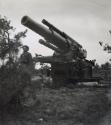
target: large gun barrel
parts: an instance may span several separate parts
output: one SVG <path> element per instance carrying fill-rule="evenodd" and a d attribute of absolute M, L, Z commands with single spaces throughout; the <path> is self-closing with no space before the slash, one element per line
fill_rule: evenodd
<path fill-rule="evenodd" d="M 66 62 L 61 59 L 62 58 L 57 58 L 53 56 L 39 56 L 41 57 L 38 56 L 36 57 L 35 58 L 34 56 L 33 61 L 37 62 L 46 63 L 52 63 L 50 64 L 57 63 L 63 63 Z"/>
<path fill-rule="evenodd" d="M 42 21 L 43 25 L 44 24 L 50 28 L 52 30 L 56 32 L 66 39 L 70 41 L 70 42 L 74 42 L 72 43 L 79 47 L 82 48 L 82 46 L 76 41 L 64 32 L 63 32 L 53 25 L 46 20 L 44 18 Z"/>
<path fill-rule="evenodd" d="M 68 41 L 59 34 L 56 32 L 52 30 L 48 29 L 40 24 L 34 21 L 30 18 L 28 16 L 24 16 L 21 21 L 21 23 L 25 26 L 29 28 L 46 39 L 46 41 L 47 41 L 53 44 L 59 48 L 61 50 L 65 52 L 69 51 L 69 46 Z"/>
<path fill-rule="evenodd" d="M 57 48 L 50 43 L 45 41 L 41 39 L 39 41 L 40 45 L 41 44 L 55 51 L 55 52 L 62 53 L 64 53 L 58 48 Z"/>

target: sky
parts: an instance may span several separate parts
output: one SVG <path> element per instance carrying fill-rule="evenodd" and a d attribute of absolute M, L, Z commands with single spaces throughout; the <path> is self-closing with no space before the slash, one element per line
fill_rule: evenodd
<path fill-rule="evenodd" d="M 111 54 L 107 54 L 109 53 L 103 51 L 99 44 L 99 41 L 103 41 L 105 43 L 109 43 L 111 46 L 111 35 L 108 30 L 111 30 L 111 0 L 0 0 L 0 15 L 5 16 L 10 20 L 11 20 L 13 26 L 16 27 L 16 32 L 23 31 L 27 28 L 22 25 L 21 24 L 21 18 L 25 15 L 27 15 L 36 21 L 42 24 L 41 22 L 43 18 L 44 19 L 45 19 L 69 35 L 73 38 L 87 50 L 87 59 L 91 60 L 96 59 L 97 63 L 101 64 L 107 62 L 111 58 Z M 45 56 L 52 55 L 53 51 L 39 44 L 38 41 L 42 37 L 35 33 L 29 29 L 27 34 L 27 38 L 23 39 L 23 43 L 24 45 L 28 45 L 30 47 L 30 51 L 34 57 L 35 52 L 36 53 L 41 54 Z"/>

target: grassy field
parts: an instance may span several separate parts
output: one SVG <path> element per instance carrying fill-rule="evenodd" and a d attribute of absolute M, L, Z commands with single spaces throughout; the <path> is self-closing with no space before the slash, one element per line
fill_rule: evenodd
<path fill-rule="evenodd" d="M 100 125 L 103 120 L 109 113 L 110 109 L 111 101 L 109 98 L 111 94 L 109 94 L 109 89 L 103 88 L 77 88 L 71 89 L 67 88 L 53 89 L 47 88 L 37 89 L 35 87 L 33 91 L 36 96 L 34 97 L 35 101 L 34 105 L 30 107 L 21 107 L 12 103 L 2 115 L 1 119 L 0 124 L 5 125 Z"/>

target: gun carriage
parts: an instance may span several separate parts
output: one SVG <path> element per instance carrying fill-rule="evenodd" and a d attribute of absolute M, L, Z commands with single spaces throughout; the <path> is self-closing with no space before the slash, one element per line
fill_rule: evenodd
<path fill-rule="evenodd" d="M 76 41 L 68 35 L 57 28 L 44 19 L 43 18 L 42 22 L 45 26 L 42 25 L 36 22 L 29 17 L 28 16 L 24 16 L 21 21 L 22 24 L 38 34 L 44 38 L 39 40 L 39 43 L 53 50 L 54 50 L 54 54 L 51 56 L 43 57 L 45 56 L 40 57 L 36 57 L 35 60 L 36 62 L 49 63 L 51 64 L 51 73 L 53 81 L 53 85 L 56 87 L 66 84 L 67 84 L 70 82 L 74 83 L 82 81 L 92 81 L 96 80 L 92 77 L 92 67 L 94 66 L 94 62 L 86 59 L 87 55 L 87 51 Z"/>

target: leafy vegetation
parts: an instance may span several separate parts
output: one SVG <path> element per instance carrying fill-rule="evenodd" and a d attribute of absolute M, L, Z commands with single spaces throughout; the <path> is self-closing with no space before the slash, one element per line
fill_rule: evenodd
<path fill-rule="evenodd" d="M 7 64 L 8 63 L 13 63 L 17 61 L 17 57 L 19 50 L 19 49 L 22 45 L 21 38 L 25 38 L 26 36 L 26 34 L 27 30 L 26 30 L 22 32 L 20 32 L 16 34 L 14 34 L 15 28 L 11 25 L 11 21 L 9 20 L 5 17 L 0 17 L 0 59 L 2 64 L 1 64 L 2 66 Z"/>
<path fill-rule="evenodd" d="M 18 68 L 18 54 L 19 50 L 22 45 L 22 43 L 21 39 L 26 37 L 26 34 L 27 30 L 20 32 L 16 34 L 14 34 L 15 30 L 15 28 L 11 25 L 11 21 L 6 18 L 7 17 L 1 17 L 0 15 L 0 91 L 0 105 L 4 105 L 5 104 L 10 100 L 12 95 L 16 92 L 18 88 L 20 83 L 20 79 L 19 75 L 20 73 L 17 68 Z"/>

